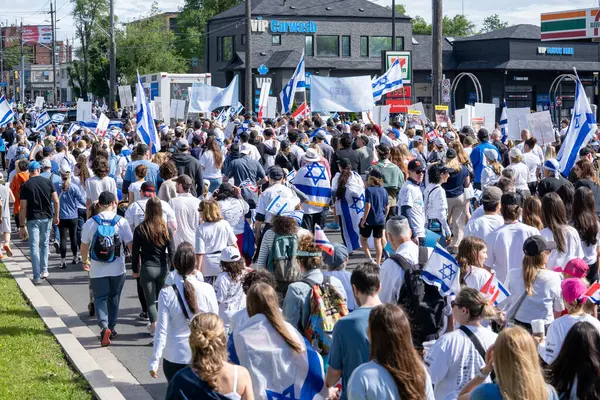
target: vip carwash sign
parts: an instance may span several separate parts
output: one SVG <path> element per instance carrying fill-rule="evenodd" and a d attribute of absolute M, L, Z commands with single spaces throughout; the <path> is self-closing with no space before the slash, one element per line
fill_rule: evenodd
<path fill-rule="evenodd" d="M 255 20 L 251 20 L 251 28 L 252 32 L 266 32 L 268 28 L 273 33 L 317 33 L 317 26 L 315 21 L 283 21 L 273 20 L 269 21 L 261 19 L 257 19 Z"/>

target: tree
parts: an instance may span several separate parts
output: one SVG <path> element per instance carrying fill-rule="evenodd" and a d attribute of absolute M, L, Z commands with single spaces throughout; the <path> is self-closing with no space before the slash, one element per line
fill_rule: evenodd
<path fill-rule="evenodd" d="M 432 34 L 432 26 L 425 21 L 425 19 L 417 15 L 412 21 L 412 30 L 413 34 L 430 35 Z"/>
<path fill-rule="evenodd" d="M 195 57 L 202 61 L 205 52 L 206 26 L 208 19 L 241 3 L 241 0 L 186 0 L 177 20 L 177 24 L 178 36 L 176 44 L 179 54 L 191 65 L 191 59 Z"/>
<path fill-rule="evenodd" d="M 406 9 L 405 5 L 401 4 L 397 4 L 395 7 L 397 15 L 398 14 L 403 15 L 407 15 Z"/>
<path fill-rule="evenodd" d="M 481 33 L 491 32 L 497 30 L 503 29 L 508 27 L 509 23 L 505 21 L 501 21 L 498 14 L 494 14 L 489 16 L 484 19 L 482 28 L 480 32 Z"/>
<path fill-rule="evenodd" d="M 475 33 L 475 24 L 471 21 L 467 19 L 464 15 L 458 14 L 451 18 L 448 16 L 444 16 L 443 21 L 443 26 L 442 31 L 444 36 L 457 37 L 465 36 L 469 36 Z"/>

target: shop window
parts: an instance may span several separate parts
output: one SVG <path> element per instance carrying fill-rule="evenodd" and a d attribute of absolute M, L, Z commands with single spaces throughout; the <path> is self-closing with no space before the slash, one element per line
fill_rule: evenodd
<path fill-rule="evenodd" d="M 305 55 L 308 56 L 314 56 L 314 47 L 313 36 L 305 36 Z"/>
<path fill-rule="evenodd" d="M 366 36 L 361 36 L 360 39 L 360 56 L 363 57 L 368 57 L 369 55 L 369 38 Z"/>
<path fill-rule="evenodd" d="M 342 36 L 342 57 L 351 57 L 351 37 L 349 36 Z"/>
<path fill-rule="evenodd" d="M 217 61 L 221 61 L 228 62 L 232 59 L 235 48 L 235 36 L 226 36 L 222 37 L 217 37 Z"/>
<path fill-rule="evenodd" d="M 281 45 L 281 35 L 279 34 L 273 34 L 272 37 L 272 45 Z"/>
<path fill-rule="evenodd" d="M 317 36 L 317 56 L 339 57 L 340 53 L 339 52 L 339 37 L 331 35 L 323 36 L 325 35 Z"/>
<path fill-rule="evenodd" d="M 404 49 L 404 37 L 400 36 L 401 37 L 396 37 L 396 50 L 401 51 L 405 50 Z"/>
<path fill-rule="evenodd" d="M 369 44 L 369 53 L 370 57 L 381 57 L 381 51 L 391 50 L 392 46 L 392 37 L 382 36 L 374 36 L 370 37 Z"/>
<path fill-rule="evenodd" d="M 218 62 L 222 61 L 222 37 L 217 37 L 216 41 L 217 47 L 217 53 L 216 51 L 217 57 L 217 62 Z"/>

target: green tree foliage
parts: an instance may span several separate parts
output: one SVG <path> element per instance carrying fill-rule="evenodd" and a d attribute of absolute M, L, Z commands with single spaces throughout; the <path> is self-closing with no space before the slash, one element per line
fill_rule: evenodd
<path fill-rule="evenodd" d="M 505 21 L 501 21 L 498 14 L 494 14 L 489 16 L 484 19 L 482 28 L 480 33 L 484 33 L 502 29 L 509 27 L 509 23 Z"/>
<path fill-rule="evenodd" d="M 471 35 L 475 33 L 475 24 L 464 16 L 460 14 L 453 16 L 455 17 L 444 16 L 442 24 L 442 31 L 444 36 L 456 37 L 467 36 Z M 420 16 L 415 16 L 412 21 L 412 30 L 413 34 L 417 34 L 428 35 L 432 34 L 432 26 L 425 19 Z"/>
<path fill-rule="evenodd" d="M 412 19 L 412 30 L 413 34 L 427 35 L 431 35 L 432 33 L 432 27 L 425 19 L 418 15 Z"/>
<path fill-rule="evenodd" d="M 179 53 L 187 62 L 190 67 L 192 58 L 196 57 L 199 61 L 203 59 L 205 50 L 206 30 L 206 24 L 208 19 L 237 5 L 243 2 L 240 0 L 186 0 L 177 20 L 177 25 L 178 35 L 176 44 Z M 217 35 L 217 33 L 212 33 L 208 32 L 208 35 Z M 242 19 L 238 23 L 243 24 Z"/>
<path fill-rule="evenodd" d="M 118 75 L 125 84 L 133 84 L 136 80 L 136 70 L 142 75 L 155 72 L 161 72 L 179 73 L 186 72 L 186 63 L 184 58 L 176 52 L 174 43 L 176 39 L 176 35 L 168 30 L 164 18 L 157 17 L 158 10 L 155 2 L 149 13 L 143 19 L 127 24 L 126 29 L 117 33 L 117 65 Z"/>

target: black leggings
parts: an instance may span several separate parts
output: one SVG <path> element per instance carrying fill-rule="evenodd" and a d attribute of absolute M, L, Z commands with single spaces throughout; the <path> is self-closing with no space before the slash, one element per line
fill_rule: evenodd
<path fill-rule="evenodd" d="M 183 364 L 173 363 L 165 359 L 163 359 L 163 371 L 168 382 L 169 382 L 178 371 L 188 366 L 188 364 Z"/>
<path fill-rule="evenodd" d="M 138 298 L 140 302 L 143 314 L 148 312 L 147 302 L 146 304 L 146 298 L 144 294 L 143 286 L 142 286 L 140 277 L 138 277 L 137 279 L 136 277 L 137 286 L 137 290 Z"/>
<path fill-rule="evenodd" d="M 67 249 L 67 231 L 71 242 L 71 249 L 74 258 L 77 254 L 78 247 L 77 242 L 77 229 L 78 219 L 76 218 L 74 219 L 60 219 L 59 225 L 60 235 L 60 254 L 63 259 L 66 257 Z"/>

